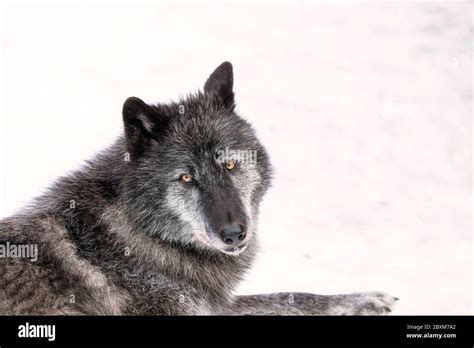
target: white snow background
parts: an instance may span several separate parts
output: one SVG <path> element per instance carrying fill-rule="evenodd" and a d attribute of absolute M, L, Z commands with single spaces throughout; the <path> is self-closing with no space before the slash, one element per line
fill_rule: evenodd
<path fill-rule="evenodd" d="M 271 156 L 276 173 L 274 184 L 263 202 L 259 226 L 261 253 L 238 293 L 301 291 L 329 294 L 380 289 L 401 298 L 394 314 L 473 314 L 472 173 L 472 3 L 377 3 L 371 2 L 225 3 L 219 2 L 183 3 L 21 4 L 3 2 L 0 23 L 2 100 L 0 114 L 0 217 L 9 216 L 59 176 L 72 169 L 110 143 L 122 130 L 121 108 L 124 100 L 133 94 L 149 102 L 165 102 L 202 87 L 209 74 L 224 60 L 234 64 L 237 111 L 253 124 Z"/>

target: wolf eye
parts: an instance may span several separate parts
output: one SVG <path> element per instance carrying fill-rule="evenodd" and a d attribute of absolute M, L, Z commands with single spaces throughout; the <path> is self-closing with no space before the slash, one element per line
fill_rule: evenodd
<path fill-rule="evenodd" d="M 226 164 L 226 168 L 230 171 L 232 171 L 235 167 L 235 162 L 231 160 L 232 161 L 228 161 Z"/>
<path fill-rule="evenodd" d="M 190 183 L 192 180 L 193 179 L 191 175 L 187 174 L 182 174 L 180 177 L 180 181 L 184 183 Z"/>

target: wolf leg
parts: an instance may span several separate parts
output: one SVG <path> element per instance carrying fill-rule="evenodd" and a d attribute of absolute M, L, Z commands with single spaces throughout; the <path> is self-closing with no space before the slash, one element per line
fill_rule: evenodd
<path fill-rule="evenodd" d="M 280 293 L 256 295 L 237 296 L 234 302 L 224 312 L 224 314 L 237 315 L 382 315 L 390 313 L 393 309 L 395 304 L 398 299 L 382 292 L 365 292 L 337 295 L 317 295 L 309 293 L 296 293 Z"/>

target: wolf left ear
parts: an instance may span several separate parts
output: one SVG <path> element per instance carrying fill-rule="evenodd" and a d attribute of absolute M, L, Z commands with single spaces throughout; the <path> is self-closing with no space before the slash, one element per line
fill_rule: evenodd
<path fill-rule="evenodd" d="M 207 80 L 204 87 L 204 91 L 206 94 L 215 96 L 225 107 L 232 108 L 234 107 L 233 76 L 233 68 L 231 62 L 224 62 L 216 68 L 214 72 L 210 76 Z"/>

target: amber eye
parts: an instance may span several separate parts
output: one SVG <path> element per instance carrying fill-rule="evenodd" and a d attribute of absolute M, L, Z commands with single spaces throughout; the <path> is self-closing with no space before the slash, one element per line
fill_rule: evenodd
<path fill-rule="evenodd" d="M 184 174 L 180 176 L 180 178 L 181 182 L 186 183 L 190 183 L 192 180 L 192 176 L 188 174 Z"/>
<path fill-rule="evenodd" d="M 226 168 L 230 171 L 232 171 L 235 167 L 235 162 L 231 160 L 232 161 L 227 162 L 226 164 Z"/>

